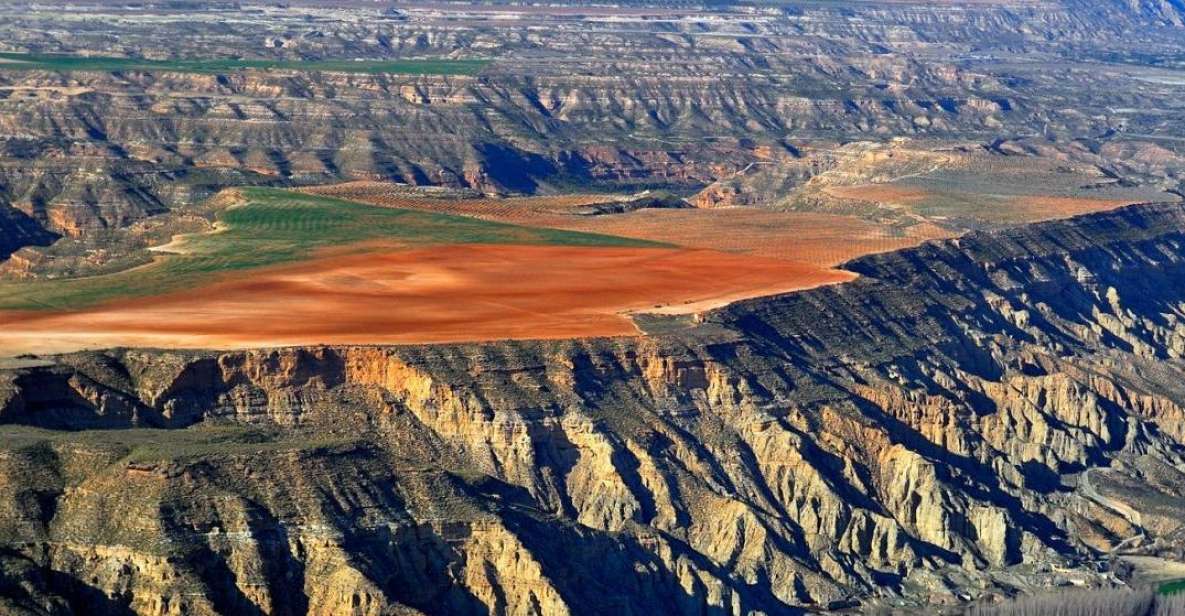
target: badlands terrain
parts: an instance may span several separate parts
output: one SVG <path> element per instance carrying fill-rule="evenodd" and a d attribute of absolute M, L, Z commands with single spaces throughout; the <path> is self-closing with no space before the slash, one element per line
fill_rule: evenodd
<path fill-rule="evenodd" d="M 498 2 L 30 2 L 0 0 L 0 614 L 558 614 L 1041 613 L 1182 614 L 1185 544 L 1185 6 L 1175 0 L 978 0 Z"/>

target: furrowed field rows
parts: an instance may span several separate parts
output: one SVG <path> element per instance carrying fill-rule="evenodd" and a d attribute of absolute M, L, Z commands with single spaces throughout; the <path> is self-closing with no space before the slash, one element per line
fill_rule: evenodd
<path fill-rule="evenodd" d="M 303 192 L 334 197 L 389 208 L 426 211 L 520 224 L 550 226 L 547 222 L 563 222 L 562 215 L 569 214 L 582 207 L 619 200 L 619 195 L 591 194 L 496 198 L 490 197 L 471 197 L 449 198 L 427 196 L 413 188 L 379 182 L 350 182 L 344 184 L 307 188 Z"/>
<path fill-rule="evenodd" d="M 623 214 L 592 216 L 579 213 L 585 206 L 619 200 L 620 196 L 597 194 L 536 197 L 451 199 L 417 196 L 414 188 L 373 182 L 356 182 L 316 188 L 305 191 L 384 207 L 435 212 L 524 225 L 617 236 L 808 263 L 824 267 L 831 267 L 863 254 L 893 250 L 927 240 L 952 236 L 953 232 L 925 223 L 902 228 L 878 224 L 855 217 L 809 212 L 784 212 L 745 208 L 695 209 L 643 209 Z"/>
<path fill-rule="evenodd" d="M 338 199 L 300 194 L 276 189 L 250 188 L 240 190 L 241 202 L 218 213 L 218 232 L 181 237 L 155 263 L 112 274 L 87 278 L 0 283 L 0 309 L 70 309 L 112 299 L 152 295 L 190 287 L 217 273 L 275 265 L 310 258 L 319 250 L 352 246 L 363 251 L 368 243 L 381 242 L 387 247 L 433 244 L 502 244 L 643 247 L 660 246 L 656 242 L 547 228 L 536 228 L 435 212 L 376 207 Z"/>

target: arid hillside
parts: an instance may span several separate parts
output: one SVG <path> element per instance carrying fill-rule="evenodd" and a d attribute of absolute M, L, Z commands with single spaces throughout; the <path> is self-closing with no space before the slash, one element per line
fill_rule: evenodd
<path fill-rule="evenodd" d="M 393 10 L 347 2 L 299 3 L 292 7 L 208 5 L 203 11 L 164 2 L 133 8 L 82 2 L 74 13 L 13 1 L 0 6 L 0 213 L 0 222 L 19 218 L 21 233 L 5 233 L 0 256 L 19 250 L 19 271 L 68 274 L 116 259 L 109 247 L 137 244 L 161 212 L 202 201 L 223 187 L 252 184 L 283 185 L 369 180 L 462 187 L 501 195 L 666 187 L 686 195 L 765 163 L 789 167 L 774 186 L 792 190 L 848 153 L 845 142 L 883 142 L 903 137 L 927 140 L 931 147 L 982 147 L 997 155 L 1077 160 L 1116 180 L 1159 191 L 1177 189 L 1181 180 L 1180 11 L 1173 3 L 1023 1 L 946 3 L 899 2 L 732 4 L 711 8 L 659 3 L 607 12 L 603 9 L 415 4 Z"/>
<path fill-rule="evenodd" d="M 219 616 L 929 614 L 1175 615 L 1185 606 L 1185 8 L 1180 0 L 486 0 L 0 1 L 0 616 Z"/>
<path fill-rule="evenodd" d="M 1181 368 L 1185 208 L 1164 203 L 967 237 L 852 262 L 859 281 L 734 305 L 669 333 L 636 340 L 594 339 L 451 346 L 295 348 L 222 353 L 128 350 L 13 361 L 0 374 L 4 496 L 0 509 L 6 607 L 31 613 L 64 613 L 85 603 L 92 613 L 540 613 L 663 612 L 791 613 L 800 608 L 947 604 L 1068 584 L 1114 585 L 1134 574 L 1130 564 L 1179 554 L 1182 445 Z"/>

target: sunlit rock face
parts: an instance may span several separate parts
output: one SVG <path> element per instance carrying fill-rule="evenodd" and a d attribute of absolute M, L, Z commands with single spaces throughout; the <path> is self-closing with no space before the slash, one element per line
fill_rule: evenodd
<path fill-rule="evenodd" d="M 850 263 L 863 277 L 843 285 L 735 304 L 670 333 L 642 338 L 401 347 L 292 348 L 225 353 L 132 351 L 75 354 L 1 371 L 0 534 L 6 609 L 65 614 L 83 604 L 101 613 L 523 613 L 664 612 L 779 613 L 857 598 L 865 604 L 952 602 L 1022 584 L 1037 589 L 1067 577 L 1106 586 L 1114 576 L 1093 559 L 1120 543 L 1170 549 L 1179 526 L 1182 401 L 1185 209 L 1173 204 L 1136 206 L 1070 220 L 977 234 Z"/>

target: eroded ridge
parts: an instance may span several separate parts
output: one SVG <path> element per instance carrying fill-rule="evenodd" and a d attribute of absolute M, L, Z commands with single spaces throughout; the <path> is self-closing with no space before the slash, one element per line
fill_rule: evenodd
<path fill-rule="evenodd" d="M 534 605 L 555 614 L 609 602 L 692 614 L 703 608 L 777 613 L 838 605 L 920 604 L 1070 583 L 1111 585 L 1110 551 L 1150 555 L 1174 545 L 1181 522 L 1182 380 L 1185 207 L 1168 204 L 1142 206 L 1001 232 L 982 233 L 851 263 L 863 277 L 851 283 L 736 304 L 708 314 L 697 329 L 639 339 L 596 339 L 431 346 L 300 348 L 227 352 L 118 351 L 61 356 L 48 365 L 0 370 L 1 475 L 8 486 L 0 529 L 16 548 L 1 557 L 6 572 L 50 571 L 108 594 L 135 611 L 152 611 L 157 597 L 197 614 L 240 606 L 330 613 L 362 604 L 381 611 L 445 605 L 466 609 Z M 57 586 L 29 572 L 26 594 L 69 605 Z M 105 433 L 47 431 L 39 428 L 110 428 Z M 116 505 L 128 516 L 92 515 Z"/>

